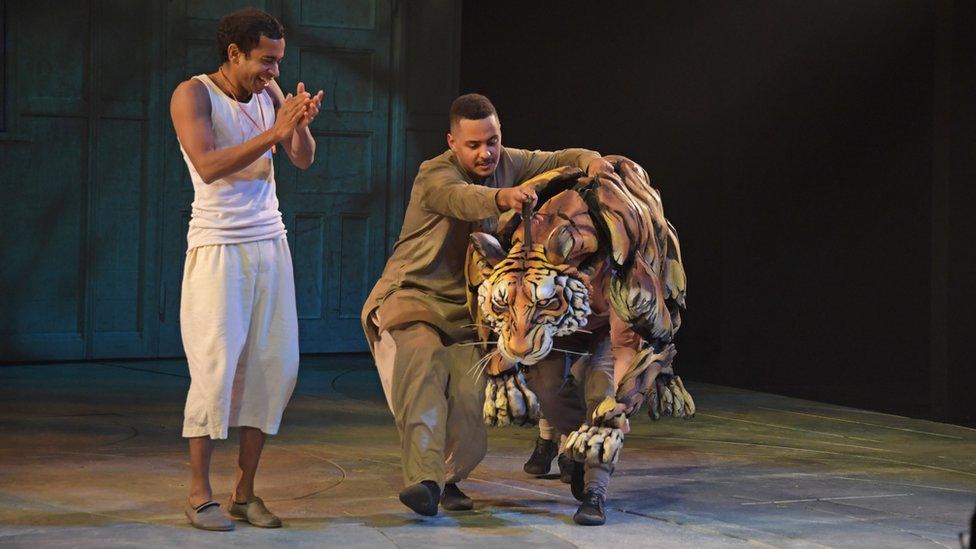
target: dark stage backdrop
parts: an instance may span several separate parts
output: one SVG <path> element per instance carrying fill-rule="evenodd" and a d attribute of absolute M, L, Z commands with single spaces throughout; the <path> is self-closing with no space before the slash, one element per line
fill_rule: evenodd
<path fill-rule="evenodd" d="M 215 27 L 221 14 L 252 4 L 275 14 L 286 27 L 287 52 L 280 71 L 283 87 L 290 89 L 300 80 L 327 91 L 322 113 L 311 126 L 320 148 L 314 166 L 303 173 L 276 156 L 276 178 L 294 261 L 302 352 L 366 351 L 358 313 L 399 231 L 407 191 L 420 161 L 444 149 L 445 112 L 457 91 L 460 0 L 395 1 L 391 0 L 51 0 L 0 2 L 3 76 L 0 80 L 0 189 L 4 190 L 0 210 L 0 362 L 53 359 L 180 356 L 179 295 L 192 188 L 168 115 L 169 94 L 183 78 L 216 69 Z"/>
<path fill-rule="evenodd" d="M 966 351 L 974 323 L 973 182 L 975 150 L 974 3 L 915 1 L 733 1 L 675 2 L 465 2 L 463 14 L 461 92 L 480 91 L 492 98 L 501 115 L 505 141 L 508 145 L 546 149 L 581 146 L 627 155 L 644 165 L 663 194 L 666 212 L 681 236 L 689 283 L 689 307 L 680 337 L 677 367 L 687 379 L 722 383 L 915 416 L 976 423 L 974 361 Z"/>

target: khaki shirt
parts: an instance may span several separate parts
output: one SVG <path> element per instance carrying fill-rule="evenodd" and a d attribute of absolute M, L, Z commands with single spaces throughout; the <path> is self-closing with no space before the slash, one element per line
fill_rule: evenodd
<path fill-rule="evenodd" d="M 371 350 L 381 332 L 409 322 L 428 322 L 455 341 L 474 340 L 474 332 L 466 304 L 466 287 L 464 265 L 469 235 L 480 227 L 478 222 L 496 218 L 500 213 L 495 200 L 498 189 L 510 187 L 556 167 L 571 165 L 584 170 L 600 153 L 583 149 L 567 149 L 555 152 L 502 148 L 496 171 L 482 182 L 476 182 L 461 168 L 452 152 L 448 151 L 421 164 L 412 189 L 401 232 L 383 272 L 366 301 L 361 318 Z M 378 317 L 379 327 L 369 318 L 383 304 L 382 310 Z"/>

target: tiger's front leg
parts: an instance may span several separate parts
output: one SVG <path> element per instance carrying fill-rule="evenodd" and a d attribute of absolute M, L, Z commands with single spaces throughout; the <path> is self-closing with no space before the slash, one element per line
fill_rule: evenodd
<path fill-rule="evenodd" d="M 613 401 L 616 387 L 614 372 L 615 352 L 611 350 L 610 338 L 607 337 L 592 347 L 592 354 L 579 360 L 587 371 L 585 377 L 585 395 L 588 413 L 584 418 L 583 424 L 569 434 L 563 444 L 563 452 L 576 461 L 595 466 L 616 463 L 622 448 L 624 436 L 629 429 L 626 416 L 622 414 L 608 414 L 604 408 L 607 401 Z"/>
<path fill-rule="evenodd" d="M 506 360 L 499 354 L 494 354 L 485 370 L 488 379 L 485 391 L 485 402 L 482 415 L 487 426 L 506 426 L 510 424 L 520 426 L 533 426 L 537 424 L 541 415 L 539 399 L 530 389 L 518 364 Z"/>
<path fill-rule="evenodd" d="M 662 415 L 689 418 L 695 414 L 694 401 L 677 376 L 673 375 L 671 364 L 676 352 L 672 343 L 658 353 L 648 346 L 635 355 L 629 368 L 622 376 L 615 396 L 607 396 L 592 413 L 589 424 L 584 424 L 576 431 L 570 434 L 564 444 L 564 451 L 575 460 L 590 463 L 615 463 L 623 446 L 624 435 L 629 431 L 629 417 L 638 411 L 649 391 L 651 402 L 649 413 L 656 420 Z"/>

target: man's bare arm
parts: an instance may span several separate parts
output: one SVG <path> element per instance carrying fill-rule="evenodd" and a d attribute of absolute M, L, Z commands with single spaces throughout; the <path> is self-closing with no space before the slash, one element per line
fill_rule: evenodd
<path fill-rule="evenodd" d="M 294 129 L 303 117 L 308 100 L 296 97 L 284 102 L 272 127 L 244 143 L 223 149 L 216 149 L 211 119 L 211 108 L 209 96 L 205 85 L 194 78 L 180 84 L 173 93 L 170 106 L 171 116 L 177 136 L 195 170 L 207 184 L 241 170 L 256 160 L 274 144 L 291 135 Z"/>

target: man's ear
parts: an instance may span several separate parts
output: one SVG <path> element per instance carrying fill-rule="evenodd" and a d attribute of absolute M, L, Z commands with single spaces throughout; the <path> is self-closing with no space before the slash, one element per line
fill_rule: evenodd
<path fill-rule="evenodd" d="M 446 136 L 447 144 L 449 148 L 452 152 L 456 152 L 455 147 L 455 141 L 453 136 L 449 131 Z"/>
<path fill-rule="evenodd" d="M 227 48 L 227 57 L 229 61 L 234 61 L 235 57 L 242 53 L 239 47 L 236 43 L 230 43 Z"/>

